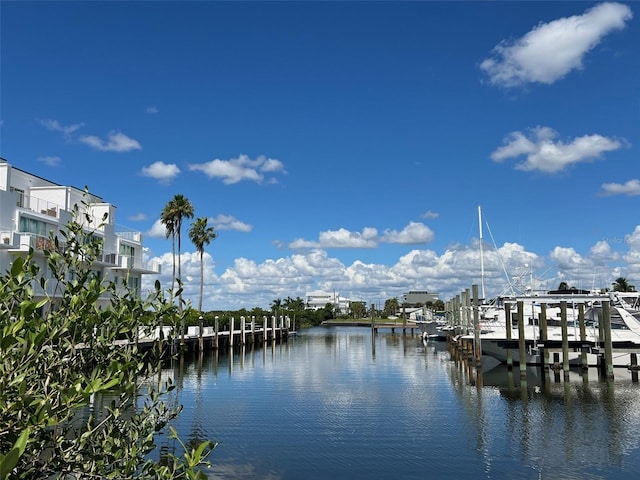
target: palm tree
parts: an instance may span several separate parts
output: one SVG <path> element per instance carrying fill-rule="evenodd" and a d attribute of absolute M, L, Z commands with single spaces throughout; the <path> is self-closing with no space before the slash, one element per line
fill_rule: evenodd
<path fill-rule="evenodd" d="M 173 295 L 176 273 L 175 248 L 175 229 L 174 220 L 172 216 L 171 207 L 171 201 L 164 208 L 160 217 L 161 223 L 165 225 L 165 238 L 171 237 L 172 243 L 172 267 L 173 265 L 172 278 L 171 291 Z"/>
<path fill-rule="evenodd" d="M 635 287 L 633 285 L 629 285 L 627 279 L 623 277 L 620 277 L 616 279 L 616 280 L 613 284 L 613 289 L 614 291 L 623 292 L 631 292 L 635 291 Z"/>
<path fill-rule="evenodd" d="M 169 223 L 171 225 L 173 233 L 177 239 L 178 265 L 178 280 L 181 284 L 181 230 L 183 219 L 188 218 L 193 218 L 194 214 L 193 206 L 187 198 L 180 194 L 176 194 L 167 204 L 163 210 L 161 218 L 169 231 Z M 180 290 L 179 299 L 179 311 L 182 312 L 182 294 Z M 174 270 L 174 278 L 175 276 L 175 268 Z"/>
<path fill-rule="evenodd" d="M 200 255 L 200 284 L 199 307 L 199 311 L 202 312 L 203 288 L 204 275 L 203 266 L 203 262 L 204 246 L 208 244 L 217 237 L 217 235 L 213 227 L 207 225 L 208 220 L 205 216 L 197 219 L 192 224 L 188 233 L 189 237 L 196 248 Z"/>

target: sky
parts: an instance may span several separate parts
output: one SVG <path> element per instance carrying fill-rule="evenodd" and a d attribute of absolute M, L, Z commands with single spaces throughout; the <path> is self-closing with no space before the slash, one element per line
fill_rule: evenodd
<path fill-rule="evenodd" d="M 339 1 L 198 1 L 30 2 L 1 1 L 0 12 L 0 155 L 14 166 L 62 185 L 85 188 L 116 206 L 116 225 L 143 232 L 146 259 L 162 263 L 162 275 L 145 275 L 143 289 L 159 280 L 169 288 L 172 269 L 171 242 L 159 220 L 161 210 L 178 193 L 193 204 L 195 218 L 207 218 L 218 237 L 205 247 L 203 311 L 268 308 L 275 299 L 297 298 L 317 289 L 376 305 L 412 290 L 436 291 L 444 302 L 477 284 L 486 298 L 523 289 L 554 289 L 563 281 L 578 288 L 607 288 L 620 276 L 640 288 L 640 4 L 635 2 Z M 181 264 L 185 299 L 198 306 L 201 258 L 188 238 L 189 219 L 182 228 Z"/>

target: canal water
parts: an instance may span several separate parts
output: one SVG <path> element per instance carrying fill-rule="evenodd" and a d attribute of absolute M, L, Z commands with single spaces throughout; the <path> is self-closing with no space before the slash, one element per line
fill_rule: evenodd
<path fill-rule="evenodd" d="M 208 438 L 220 443 L 211 456 L 213 467 L 207 471 L 210 479 L 301 479 L 305 480 L 410 479 L 635 479 L 640 471 L 640 387 L 627 369 L 616 369 L 613 382 L 600 379 L 595 370 L 572 372 L 568 381 L 553 375 L 540 378 L 538 370 L 531 368 L 524 383 L 517 369 L 512 373 L 501 366 L 479 376 L 463 363 L 452 360 L 444 342 L 425 343 L 416 335 L 380 331 L 373 337 L 370 329 L 361 327 L 318 327 L 300 332 L 283 344 L 237 348 L 233 353 L 210 352 L 175 362 L 162 373 L 177 385 L 168 400 L 185 408 L 174 424 L 184 441 L 195 443 Z M 158 444 L 172 452 L 178 448 L 175 441 L 162 437 Z"/>

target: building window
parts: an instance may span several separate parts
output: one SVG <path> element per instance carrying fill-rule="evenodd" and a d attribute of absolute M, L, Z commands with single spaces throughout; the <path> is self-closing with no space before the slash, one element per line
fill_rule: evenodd
<path fill-rule="evenodd" d="M 120 244 L 119 251 L 120 255 L 124 255 L 133 258 L 135 251 L 134 247 L 130 245 L 124 244 Z"/>
<path fill-rule="evenodd" d="M 19 207 L 24 208 L 24 190 L 19 189 L 12 187 L 11 186 L 10 190 L 17 193 L 17 198 L 16 205 Z"/>
<path fill-rule="evenodd" d="M 47 225 L 45 222 L 32 218 L 21 215 L 19 225 L 20 232 L 25 233 L 30 233 L 44 237 L 47 236 Z"/>

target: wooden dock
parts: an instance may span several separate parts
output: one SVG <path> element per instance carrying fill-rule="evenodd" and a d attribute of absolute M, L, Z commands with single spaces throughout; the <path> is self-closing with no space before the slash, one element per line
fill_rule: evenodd
<path fill-rule="evenodd" d="M 234 348 L 234 346 L 255 345 L 261 343 L 273 342 L 278 343 L 286 340 L 295 333 L 291 328 L 291 323 L 288 317 L 272 317 L 270 322 L 265 316 L 261 323 L 254 318 L 247 322 L 245 317 L 241 317 L 239 323 L 239 329 L 235 328 L 236 323 L 233 317 L 229 320 L 229 330 L 223 330 L 219 328 L 219 318 L 215 317 L 215 325 L 211 327 L 202 325 L 202 318 L 200 326 L 189 326 L 184 335 L 174 332 L 174 328 L 168 326 L 158 327 L 150 335 L 143 327 L 139 327 L 138 338 L 134 341 L 140 349 L 146 350 L 158 346 L 161 351 L 173 354 L 180 352 L 190 352 Z M 132 340 L 118 340 L 114 343 L 122 346 L 130 344 Z M 86 344 L 77 344 L 78 349 L 87 348 Z"/>

